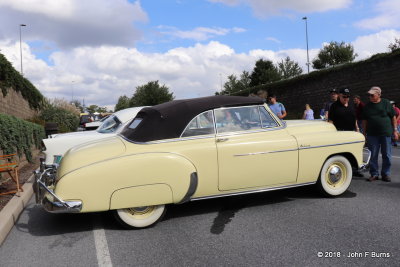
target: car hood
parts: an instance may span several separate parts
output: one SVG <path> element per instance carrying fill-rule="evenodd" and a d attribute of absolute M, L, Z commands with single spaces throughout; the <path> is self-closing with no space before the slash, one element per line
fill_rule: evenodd
<path fill-rule="evenodd" d="M 60 178 L 66 174 L 71 172 L 77 169 L 81 168 L 103 161 L 117 157 L 125 153 L 126 148 L 124 143 L 119 136 L 114 136 L 96 141 L 86 143 L 83 145 L 74 147 L 67 152 L 62 159 L 57 174 L 58 178 Z"/>

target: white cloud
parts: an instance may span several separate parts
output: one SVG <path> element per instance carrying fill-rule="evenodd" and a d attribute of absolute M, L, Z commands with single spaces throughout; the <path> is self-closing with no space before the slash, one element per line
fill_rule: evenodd
<path fill-rule="evenodd" d="M 231 29 L 216 27 L 212 28 L 202 27 L 198 27 L 190 31 L 182 31 L 175 27 L 165 26 L 159 26 L 158 28 L 160 29 L 162 34 L 171 36 L 182 39 L 189 39 L 197 41 L 204 41 L 212 38 L 216 36 L 223 36 L 228 34 L 232 32 L 237 33 L 245 32 L 246 30 L 242 28 L 235 27 Z"/>
<path fill-rule="evenodd" d="M 139 1 L 131 3 L 126 0 L 115 0 L 111 1 L 105 0 L 56 0 L 0 0 L 0 25 L 9 25 L 3 28 L 0 34 L 0 39 L 12 39 L 17 40 L 18 36 L 18 25 L 22 23 L 28 25 L 24 30 L 24 40 L 39 40 L 42 42 L 54 42 L 58 47 L 65 48 L 69 48 L 86 45 L 94 46 L 103 45 L 133 45 L 135 41 L 139 39 L 141 35 L 139 31 L 132 25 L 136 22 L 146 22 L 148 18 L 146 13 L 142 9 Z"/>
<path fill-rule="evenodd" d="M 24 74 L 46 97 L 71 99 L 72 95 L 81 101 L 85 97 L 85 103 L 106 106 L 115 105 L 120 95 L 132 96 L 136 87 L 144 84 L 150 81 L 157 80 L 169 87 L 177 98 L 187 98 L 210 95 L 221 89 L 221 77 L 225 81 L 226 77 L 232 74 L 239 75 L 244 70 L 251 72 L 254 66 L 255 61 L 262 57 L 277 62 L 288 55 L 305 67 L 305 51 L 298 49 L 275 52 L 268 50 L 253 50 L 246 53 L 236 53 L 231 47 L 211 40 L 208 44 L 198 44 L 188 47 L 179 47 L 163 53 L 143 53 L 134 48 L 130 49 L 118 46 L 82 47 L 51 54 L 52 66 L 47 65 L 44 61 L 35 58 L 27 44 L 23 45 Z M 1 51 L 13 64 L 15 68 L 19 71 L 19 43 L 9 43 L 2 42 L 0 46 Z"/>
<path fill-rule="evenodd" d="M 400 27 L 400 15 L 399 17 L 400 9 L 400 0 L 383 0 L 376 4 L 374 10 L 376 10 L 378 14 L 377 16 L 370 18 L 364 19 L 355 23 L 356 26 L 362 28 L 375 30 Z"/>
<path fill-rule="evenodd" d="M 304 0 L 300 1 L 296 0 L 271 0 L 267 1 L 263 0 L 208 0 L 211 2 L 217 2 L 225 4 L 231 6 L 242 4 L 249 5 L 253 10 L 256 16 L 261 17 L 265 17 L 273 15 L 279 15 L 286 14 L 290 11 L 305 13 L 318 12 L 322 12 L 330 10 L 345 8 L 349 7 L 353 0 L 334 0 L 336 1 L 328 0 Z"/>
<path fill-rule="evenodd" d="M 282 42 L 278 39 L 273 37 L 267 37 L 266 40 L 274 42 L 279 44 L 280 43 Z"/>
<path fill-rule="evenodd" d="M 392 30 L 386 30 L 380 32 L 364 36 L 361 36 L 352 42 L 356 53 L 358 54 L 358 59 L 364 59 L 369 57 L 377 53 L 389 52 L 388 44 L 395 42 L 395 38 L 400 38 L 400 31 Z"/>
<path fill-rule="evenodd" d="M 295 61 L 306 71 L 306 51 L 302 49 L 290 49 L 277 51 L 256 49 L 243 53 L 236 53 L 230 46 L 214 41 L 204 44 L 198 44 L 188 47 L 180 47 L 172 49 L 164 53 L 144 53 L 134 48 L 130 49 L 121 46 L 81 47 L 65 51 L 56 52 L 50 55 L 53 64 L 51 66 L 33 55 L 30 47 L 24 42 L 23 47 L 24 74 L 46 97 L 71 99 L 72 95 L 81 102 L 84 97 L 86 104 L 96 104 L 102 106 L 114 106 L 121 95 L 132 96 L 136 87 L 145 84 L 150 81 L 159 80 L 161 84 L 167 85 L 178 99 L 212 95 L 221 89 L 221 77 L 224 84 L 228 75 L 234 74 L 238 76 L 245 70 L 251 72 L 256 61 L 261 58 L 267 59 L 276 63 L 288 56 Z M 388 51 L 387 47 L 400 32 L 391 30 L 365 36 L 361 36 L 352 42 L 356 51 L 359 55 L 359 60 L 376 53 Z M 19 42 L 9 41 L 0 41 L 0 49 L 17 70 L 20 70 Z M 310 61 L 317 55 L 319 49 L 309 49 Z"/>

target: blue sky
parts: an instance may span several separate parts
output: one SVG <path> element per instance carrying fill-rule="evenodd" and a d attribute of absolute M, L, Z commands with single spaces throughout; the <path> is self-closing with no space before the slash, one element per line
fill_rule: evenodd
<path fill-rule="evenodd" d="M 158 80 L 169 87 L 177 99 L 209 95 L 220 89 L 227 76 L 232 74 L 239 75 L 244 70 L 251 71 L 257 59 L 262 58 L 278 62 L 287 56 L 296 61 L 306 70 L 306 51 L 305 22 L 302 17 L 307 16 L 311 61 L 326 42 L 335 41 L 351 43 L 359 56 L 356 60 L 364 59 L 376 53 L 389 51 L 387 47 L 396 38 L 400 38 L 400 0 L 301 0 L 141 0 L 84 0 L 0 0 L 0 50 L 16 68 L 20 71 L 19 36 L 19 24 L 23 23 L 28 25 L 22 28 L 24 76 L 31 80 L 47 98 L 63 98 L 69 100 L 73 97 L 86 103 L 112 107 L 121 95 L 132 95 L 136 87 L 153 80 Z"/>

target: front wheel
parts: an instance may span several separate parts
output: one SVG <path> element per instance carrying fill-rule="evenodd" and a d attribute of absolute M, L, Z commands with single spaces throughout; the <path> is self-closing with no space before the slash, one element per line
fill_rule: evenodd
<path fill-rule="evenodd" d="M 318 182 L 319 189 L 326 195 L 331 196 L 337 196 L 345 192 L 348 188 L 351 182 L 352 178 L 352 168 L 350 163 L 345 157 L 341 156 L 333 156 L 326 161 L 323 166 L 320 175 Z"/>
<path fill-rule="evenodd" d="M 126 228 L 143 228 L 148 227 L 155 224 L 160 220 L 161 220 L 166 211 L 165 205 L 159 205 L 155 206 L 138 207 L 114 210 L 114 214 L 119 222 Z"/>

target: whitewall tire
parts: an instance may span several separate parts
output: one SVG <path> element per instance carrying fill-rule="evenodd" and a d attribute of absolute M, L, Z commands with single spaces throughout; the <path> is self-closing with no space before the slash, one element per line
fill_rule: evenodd
<path fill-rule="evenodd" d="M 157 223 L 162 218 L 165 213 L 166 209 L 165 205 L 158 205 L 156 206 L 150 206 L 130 208 L 115 210 L 114 213 L 117 219 L 124 227 L 129 228 L 143 228 L 151 226 Z"/>
<path fill-rule="evenodd" d="M 340 195 L 345 192 L 348 188 L 351 182 L 352 178 L 352 167 L 349 161 L 345 157 L 341 156 L 334 156 L 325 161 L 320 174 L 318 182 L 319 189 L 326 195 L 331 196 L 336 196 Z"/>

